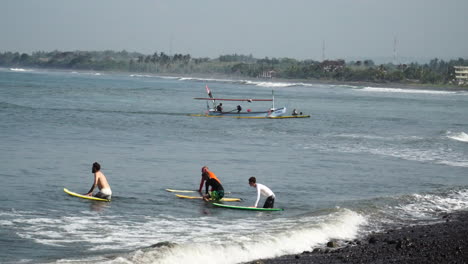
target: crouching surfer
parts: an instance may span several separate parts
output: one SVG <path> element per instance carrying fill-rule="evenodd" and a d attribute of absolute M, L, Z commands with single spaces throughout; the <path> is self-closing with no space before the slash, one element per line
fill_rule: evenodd
<path fill-rule="evenodd" d="M 249 185 L 257 189 L 257 199 L 254 207 L 256 208 L 258 205 L 260 198 L 261 195 L 266 196 L 267 198 L 264 204 L 263 208 L 272 208 L 274 207 L 275 195 L 268 187 L 262 184 L 258 183 L 256 183 L 256 178 L 254 177 L 250 177 L 249 180 Z"/>
<path fill-rule="evenodd" d="M 217 201 L 221 200 L 224 196 L 224 189 L 220 181 L 213 172 L 211 172 L 207 166 L 203 166 L 201 170 L 202 174 L 201 183 L 200 182 L 199 192 L 201 192 L 204 183 L 205 185 L 205 195 L 203 195 L 203 200 L 207 201 L 211 199 Z M 209 187 L 211 187 L 211 194 L 209 191 Z"/>
<path fill-rule="evenodd" d="M 94 175 L 94 181 L 92 186 L 88 193 L 84 195 L 92 196 L 93 192 L 97 185 L 98 189 L 99 187 L 99 192 L 94 195 L 94 197 L 96 197 L 106 199 L 111 199 L 112 193 L 110 186 L 105 176 L 101 171 L 101 167 L 99 163 L 95 162 L 94 162 L 92 166 L 92 172 Z"/>

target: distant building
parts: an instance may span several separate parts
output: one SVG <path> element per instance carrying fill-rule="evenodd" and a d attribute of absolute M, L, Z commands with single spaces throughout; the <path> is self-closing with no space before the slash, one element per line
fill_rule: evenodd
<path fill-rule="evenodd" d="M 455 81 L 460 85 L 468 84 L 468 66 L 454 66 L 455 70 Z"/>
<path fill-rule="evenodd" d="M 262 78 L 271 78 L 275 77 L 276 73 L 275 71 L 271 70 L 269 71 L 264 71 L 257 77 Z"/>
<path fill-rule="evenodd" d="M 333 60 L 335 61 L 329 60 L 324 60 L 320 65 L 323 71 L 328 72 L 334 72 L 343 69 L 345 65 L 345 61 L 343 60 Z"/>

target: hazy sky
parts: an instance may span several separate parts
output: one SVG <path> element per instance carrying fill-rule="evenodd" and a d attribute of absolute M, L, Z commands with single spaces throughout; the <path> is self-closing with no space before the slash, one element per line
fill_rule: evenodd
<path fill-rule="evenodd" d="M 308 59 L 321 60 L 324 46 L 326 59 L 393 57 L 395 38 L 398 57 L 453 58 L 468 58 L 468 0 L 237 0 L 233 1 L 217 0 L 68 0 L 0 0 L 0 51 L 30 52 L 34 51 L 113 50 L 137 51 L 146 54 L 157 52 L 190 54 L 194 57 L 208 57 L 213 58 L 226 54 L 250 54 L 258 58 L 266 57 Z"/>

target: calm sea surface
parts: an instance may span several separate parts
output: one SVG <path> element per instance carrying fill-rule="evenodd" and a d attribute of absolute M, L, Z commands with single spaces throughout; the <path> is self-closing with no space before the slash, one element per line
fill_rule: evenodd
<path fill-rule="evenodd" d="M 400 225 L 428 223 L 437 220 L 441 213 L 468 209 L 468 92 L 399 89 L 370 87 L 221 79 L 203 79 L 89 72 L 55 71 L 2 68 L 0 76 L 0 263 L 208 263 L 215 260 L 219 263 L 237 263 L 261 258 L 298 253 L 318 247 L 332 239 L 352 240 L 369 232 Z M 253 206 L 257 192 L 247 184 L 251 176 L 272 189 L 277 197 L 275 205 L 286 210 L 282 212 L 241 211 L 218 208 L 199 200 L 179 199 L 165 188 L 192 190 L 197 189 L 200 181 L 200 167 L 208 165 L 222 181 L 228 196 L 242 198 L 240 205 Z M 289 113 L 294 108 L 312 116 L 308 119 L 262 120 L 192 117 L 188 115 L 202 113 L 206 108 L 206 102 L 192 99 L 206 96 L 205 85 L 209 86 L 215 97 L 236 98 L 270 98 L 274 89 L 276 107 L 286 106 Z M 87 192 L 92 184 L 91 163 L 99 162 L 112 187 L 114 200 L 110 203 L 94 202 L 69 196 L 63 192 L 63 187 L 81 193 Z M 268 102 L 242 103 L 243 109 L 264 110 L 270 107 Z M 235 109 L 237 102 L 224 102 L 225 110 Z M 150 247 L 163 241 L 170 246 Z"/>

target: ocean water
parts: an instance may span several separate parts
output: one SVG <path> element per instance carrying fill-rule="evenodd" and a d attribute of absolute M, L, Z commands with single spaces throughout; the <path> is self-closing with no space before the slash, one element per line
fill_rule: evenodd
<path fill-rule="evenodd" d="M 385 228 L 438 221 L 443 213 L 468 209 L 468 91 L 408 89 L 228 79 L 168 77 L 120 73 L 57 71 L 35 69 L 1 68 L 0 74 L 0 263 L 206 263 L 215 260 L 220 263 L 236 263 L 312 250 L 333 239 L 351 240 Z M 277 197 L 275 205 L 286 210 L 279 212 L 239 211 L 219 208 L 199 200 L 179 199 L 165 188 L 197 190 L 200 180 L 200 168 L 206 164 L 218 175 L 230 197 L 243 198 L 239 205 L 252 206 L 256 198 L 256 191 L 247 184 L 251 176 L 272 189 Z M 238 98 L 270 98 L 274 89 L 276 107 L 286 106 L 312 116 L 308 119 L 255 120 L 194 117 L 187 115 L 203 113 L 207 103 L 192 98 L 206 96 L 205 85 L 209 86 L 215 97 Z M 111 203 L 94 202 L 69 196 L 63 192 L 63 187 L 81 193 L 86 193 L 92 184 L 91 163 L 100 162 L 114 192 Z M 265 110 L 271 105 L 260 102 L 242 105 L 244 109 Z M 238 104 L 225 102 L 225 110 Z M 151 246 L 163 242 L 166 246 Z"/>

